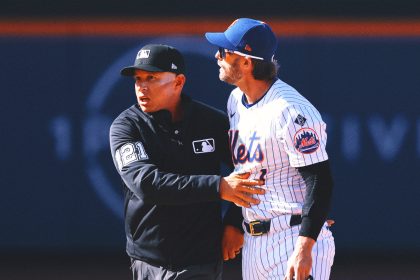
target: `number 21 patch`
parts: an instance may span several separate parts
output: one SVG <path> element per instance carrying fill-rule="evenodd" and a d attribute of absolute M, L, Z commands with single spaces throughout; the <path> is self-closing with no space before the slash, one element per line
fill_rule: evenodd
<path fill-rule="evenodd" d="M 294 140 L 294 145 L 296 150 L 301 153 L 306 154 L 310 154 L 314 152 L 318 149 L 320 145 L 318 136 L 314 130 L 310 128 L 303 128 L 299 130 L 295 133 Z"/>
<path fill-rule="evenodd" d="M 117 149 L 115 153 L 115 158 L 117 162 L 120 172 L 122 168 L 133 162 L 135 162 L 141 160 L 148 159 L 148 155 L 147 155 L 143 146 L 141 142 L 137 142 L 135 143 L 127 143 L 120 147 L 122 148 Z"/>

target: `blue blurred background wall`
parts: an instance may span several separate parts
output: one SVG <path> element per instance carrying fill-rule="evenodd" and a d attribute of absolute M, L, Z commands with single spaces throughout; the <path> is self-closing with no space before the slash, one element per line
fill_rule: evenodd
<path fill-rule="evenodd" d="M 118 34 L 112 31 L 99 34 L 83 31 L 90 26 L 97 27 L 96 18 L 112 14 L 112 4 L 95 11 L 89 5 L 79 11 L 63 3 L 56 7 L 60 20 L 54 17 L 54 4 L 42 9 L 30 1 L 8 3 L 0 19 L 0 53 L 2 105 L 0 111 L 2 155 L 0 209 L 0 261 L 0 279 L 19 279 L 5 267 L 14 267 L 9 259 L 18 260 L 26 255 L 32 259 L 40 256 L 123 255 L 125 244 L 122 216 L 122 196 L 120 183 L 109 153 L 108 130 L 111 122 L 119 113 L 135 101 L 133 81 L 119 76 L 119 69 L 132 63 L 139 48 L 146 43 L 166 43 L 176 47 L 186 56 L 187 72 L 186 94 L 224 110 L 227 98 L 232 87 L 219 81 L 214 55 L 215 51 L 193 27 L 203 21 L 199 17 L 188 19 L 187 26 L 174 33 L 170 31 L 171 24 L 182 26 L 180 17 L 164 22 L 161 29 L 137 30 L 130 34 Z M 346 9 L 328 0 L 326 11 L 314 8 L 313 15 L 329 19 L 313 25 L 300 19 L 293 24 L 301 24 L 308 33 L 282 29 L 282 20 L 290 20 L 290 15 L 308 19 L 311 10 L 288 7 L 290 14 L 267 12 L 267 23 L 275 23 L 279 44 L 276 57 L 280 65 L 279 77 L 296 88 L 316 105 L 326 119 L 328 131 L 328 145 L 335 181 L 334 197 L 331 217 L 336 220 L 333 230 L 336 239 L 337 259 L 352 259 L 365 256 L 399 258 L 417 263 L 420 252 L 420 223 L 418 205 L 420 194 L 420 26 L 409 0 L 398 10 L 397 17 L 390 19 L 392 5 L 387 2 L 375 13 L 368 9 L 355 12 L 358 1 L 346 1 L 350 11 L 344 12 L 344 18 L 337 19 L 335 12 Z M 198 14 L 206 14 L 207 27 L 220 31 L 239 15 L 224 14 L 222 18 L 209 19 L 213 8 L 209 3 L 208 12 L 198 9 Z M 360 22 L 379 23 L 374 30 L 346 32 L 345 17 L 353 16 Z M 108 18 L 106 22 L 129 23 L 134 20 L 141 28 L 142 21 L 130 10 L 118 10 L 118 18 Z M 57 31 L 33 27 L 46 19 L 53 26 L 65 26 Z M 73 15 L 77 15 L 76 21 L 87 28 L 74 32 Z M 323 23 L 333 27 L 325 32 L 312 32 Z M 392 31 L 402 20 L 406 27 Z M 261 10 L 255 17 L 265 20 Z M 180 9 L 179 14 L 193 13 Z M 160 11 L 157 20 L 167 12 Z M 251 17 L 249 9 L 242 12 Z M 369 26 L 358 23 L 361 28 Z"/>

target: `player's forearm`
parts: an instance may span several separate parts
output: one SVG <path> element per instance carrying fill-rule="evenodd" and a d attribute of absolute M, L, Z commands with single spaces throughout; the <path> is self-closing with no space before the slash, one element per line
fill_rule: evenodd
<path fill-rule="evenodd" d="M 297 168 L 305 181 L 307 189 L 306 192 L 305 200 L 302 212 L 302 220 L 301 229 L 299 235 L 312 238 L 314 240 L 316 240 L 323 225 L 327 217 L 330 206 L 333 184 L 328 161 L 323 162 L 308 166 Z"/>

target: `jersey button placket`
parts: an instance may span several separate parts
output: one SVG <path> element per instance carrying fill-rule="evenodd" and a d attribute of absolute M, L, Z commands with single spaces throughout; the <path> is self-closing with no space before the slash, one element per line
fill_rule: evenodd
<path fill-rule="evenodd" d="M 175 137 L 174 138 L 176 139 L 179 146 L 182 146 L 183 144 L 181 140 L 180 134 L 180 130 L 179 129 L 175 129 L 174 132 Z"/>

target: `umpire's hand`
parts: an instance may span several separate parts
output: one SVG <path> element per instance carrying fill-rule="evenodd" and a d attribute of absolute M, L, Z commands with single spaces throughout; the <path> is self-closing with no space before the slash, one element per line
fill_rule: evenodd
<path fill-rule="evenodd" d="M 240 252 L 241 249 L 243 245 L 244 239 L 243 234 L 240 229 L 237 228 L 231 225 L 226 225 L 224 228 L 223 236 L 222 241 L 222 248 L 223 260 L 226 261 L 230 259 L 234 259 Z"/>
<path fill-rule="evenodd" d="M 236 204 L 236 205 L 248 208 L 253 204 L 258 204 L 260 201 L 257 199 L 252 197 L 253 194 L 264 194 L 266 190 L 254 186 L 264 185 L 264 181 L 260 180 L 254 180 L 248 179 L 251 173 L 237 174 L 232 173 L 229 176 L 221 178 L 219 189 L 220 197 L 225 200 L 230 201 Z"/>

